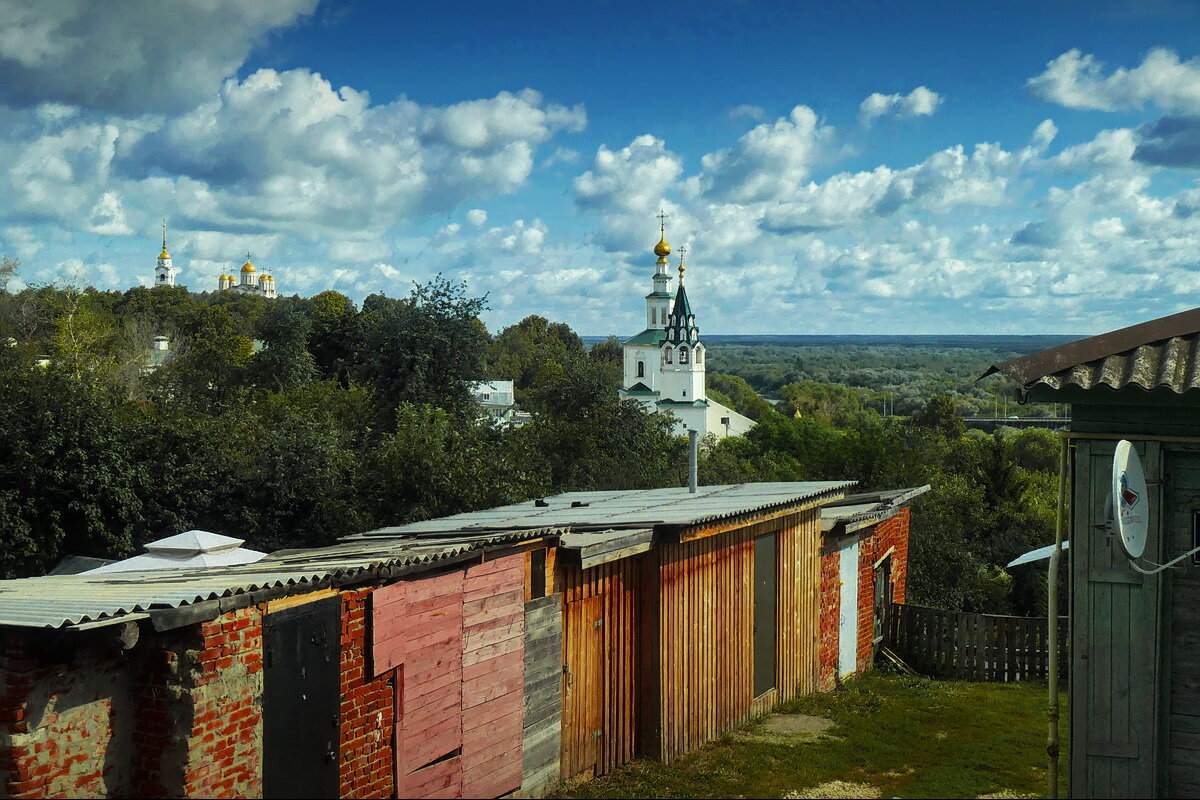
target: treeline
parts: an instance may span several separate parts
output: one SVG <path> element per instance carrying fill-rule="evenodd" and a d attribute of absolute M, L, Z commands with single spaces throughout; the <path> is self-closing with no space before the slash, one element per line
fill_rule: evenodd
<path fill-rule="evenodd" d="M 441 279 L 417 287 L 402 300 L 372 294 L 359 308 L 337 292 L 273 301 L 230 293 L 193 295 L 180 288 L 134 289 L 124 293 L 41 289 L 0 296 L 0 441 L 0 574 L 10 577 L 42 573 L 65 554 L 117 557 L 133 554 L 146 541 L 195 527 L 237 536 L 262 549 L 328 544 L 349 533 L 577 489 L 644 488 L 681 484 L 686 472 L 685 443 L 670 434 L 669 422 L 616 399 L 612 351 L 586 351 L 568 329 L 534 318 L 493 338 L 477 318 L 484 304 Z M 521 379 L 525 401 L 539 412 L 530 424 L 508 430 L 481 418 L 468 393 L 472 382 L 489 376 L 489 365 Z M 171 358 L 151 373 L 145 369 L 155 335 L 171 336 Z"/>
<path fill-rule="evenodd" d="M 492 335 L 478 319 L 485 303 L 439 278 L 398 299 L 373 294 L 359 307 L 337 292 L 271 301 L 230 292 L 191 294 L 181 288 L 133 289 L 123 293 L 38 288 L 0 297 L 0 519 L 0 574 L 10 577 L 42 573 L 65 554 L 122 557 L 138 551 L 144 542 L 194 527 L 239 536 L 258 549 L 323 545 L 345 534 L 574 490 L 681 486 L 686 476 L 686 444 L 665 418 L 618 399 L 622 347 L 614 339 L 589 349 L 568 326 L 533 316 Z M 933 397 L 906 419 L 880 414 L 860 390 L 822 381 L 798 380 L 779 385 L 780 403 L 768 402 L 740 376 L 710 372 L 710 395 L 759 421 L 747 436 L 703 443 L 700 470 L 702 483 L 856 479 L 862 491 L 932 484 L 933 490 L 916 504 L 910 571 L 912 601 L 945 607 L 1032 614 L 1042 607 L 1036 566 L 1010 576 L 999 565 L 1052 536 L 1056 439 L 1048 431 L 965 433 L 950 398 Z M 510 379 L 533 421 L 515 429 L 482 419 L 468 388 L 479 379 Z M 150 371 L 154 336 L 168 336 L 172 345 L 164 363 Z"/>
<path fill-rule="evenodd" d="M 934 396 L 942 395 L 954 399 L 956 412 L 964 416 L 986 416 L 1016 414 L 1023 416 L 1050 416 L 1056 412 L 1052 405 L 1017 406 L 1014 400 L 1015 384 L 1002 377 L 977 380 L 990 365 L 1018 355 L 1015 351 L 974 347 L 951 347 L 939 344 L 901 345 L 798 345 L 710 343 L 708 368 L 743 378 L 756 392 L 776 400 L 785 399 L 790 385 L 808 383 L 835 384 L 856 390 L 864 404 L 884 414 L 907 416 L 917 412 Z"/>

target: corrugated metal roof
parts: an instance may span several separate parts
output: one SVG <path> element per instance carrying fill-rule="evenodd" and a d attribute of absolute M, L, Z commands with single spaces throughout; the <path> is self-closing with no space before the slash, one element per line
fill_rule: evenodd
<path fill-rule="evenodd" d="M 836 529 L 847 532 L 893 517 L 903 506 L 931 489 L 931 485 L 927 484 L 919 487 L 850 495 L 822 507 L 821 512 L 822 529 L 827 532 Z"/>
<path fill-rule="evenodd" d="M 546 530 L 527 530 L 485 535 L 421 541 L 403 537 L 367 542 L 342 543 L 326 548 L 278 551 L 253 564 L 218 568 L 88 575 L 60 575 L 0 581 L 0 626 L 55 628 L 173 608 L 265 589 L 335 579 L 348 578 L 383 569 L 415 567 L 498 545 L 560 533 Z"/>
<path fill-rule="evenodd" d="M 693 495 L 685 486 L 648 490 L 592 491 L 564 493 L 543 499 L 372 531 L 346 538 L 352 540 L 403 535 L 430 535 L 548 527 L 565 528 L 632 528 L 662 525 L 693 525 L 753 512 L 770 510 L 825 496 L 838 495 L 854 485 L 854 481 L 824 481 L 820 482 L 787 482 L 702 486 Z"/>
<path fill-rule="evenodd" d="M 1197 346 L 1200 335 L 1200 308 L 1172 315 L 992 365 L 983 377 L 999 371 L 1016 379 L 1026 388 L 1042 385 L 1058 390 L 1070 386 L 1088 389 L 1103 387 L 1118 389 L 1134 386 L 1147 390 L 1166 390 L 1180 394 L 1200 388 L 1200 354 Z"/>

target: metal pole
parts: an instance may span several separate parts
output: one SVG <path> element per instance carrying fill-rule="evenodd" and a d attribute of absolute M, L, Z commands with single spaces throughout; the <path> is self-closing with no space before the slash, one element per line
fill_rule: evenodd
<path fill-rule="evenodd" d="M 697 431 L 693 429 L 688 429 L 689 447 L 689 493 L 696 493 L 698 486 L 698 436 Z"/>
<path fill-rule="evenodd" d="M 1059 459 L 1058 503 L 1057 507 L 1055 545 L 1050 557 L 1047 585 L 1048 589 L 1048 735 L 1046 750 L 1048 762 L 1048 798 L 1057 798 L 1059 794 L 1059 702 L 1058 689 L 1059 685 L 1058 646 L 1058 571 L 1061 558 L 1065 519 L 1069 439 L 1062 435 Z"/>

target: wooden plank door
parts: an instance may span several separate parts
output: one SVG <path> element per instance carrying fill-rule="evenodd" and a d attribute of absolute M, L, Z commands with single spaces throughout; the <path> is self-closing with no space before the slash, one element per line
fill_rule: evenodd
<path fill-rule="evenodd" d="M 855 542 L 841 549 L 839 553 L 839 574 L 841 585 L 839 611 L 839 676 L 844 677 L 856 671 L 858 650 L 858 576 L 859 568 L 859 542 Z"/>
<path fill-rule="evenodd" d="M 565 628 L 565 684 L 563 714 L 563 777 L 568 779 L 585 774 L 594 774 L 602 756 L 605 698 L 604 595 L 598 595 L 566 603 L 564 616 Z"/>
<path fill-rule="evenodd" d="M 1158 706 L 1159 661 L 1158 636 L 1161 576 L 1143 576 L 1131 568 L 1107 522 L 1106 501 L 1111 491 L 1113 442 L 1084 441 L 1077 444 L 1074 489 L 1074 516 L 1070 554 L 1073 572 L 1072 622 L 1074 627 L 1071 670 L 1071 788 L 1073 796 L 1096 798 L 1159 797 Z M 1136 442 L 1148 482 L 1149 532 L 1145 558 L 1161 563 L 1163 550 L 1160 529 L 1161 452 L 1157 443 Z"/>
<path fill-rule="evenodd" d="M 753 638 L 754 660 L 753 668 L 754 696 L 758 697 L 776 687 L 777 595 L 777 541 L 775 533 L 757 537 L 754 541 L 754 573 Z"/>
<path fill-rule="evenodd" d="M 336 798 L 338 794 L 338 732 L 340 701 L 339 682 L 340 658 L 339 654 L 341 598 L 332 597 L 265 615 L 263 625 L 265 658 L 263 698 L 263 795 L 267 798 Z"/>
<path fill-rule="evenodd" d="M 453 573 L 395 584 L 376 591 L 373 597 L 373 658 L 375 673 L 395 669 L 395 779 L 397 796 L 411 798 L 462 797 L 462 779 L 463 573 Z"/>

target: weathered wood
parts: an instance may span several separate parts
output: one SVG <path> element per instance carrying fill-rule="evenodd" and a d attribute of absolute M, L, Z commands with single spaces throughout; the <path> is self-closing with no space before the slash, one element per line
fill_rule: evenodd
<path fill-rule="evenodd" d="M 1048 668 L 1047 639 L 1043 633 L 1046 619 L 963 613 L 893 603 L 885 640 L 888 647 L 918 672 L 936 677 L 1002 682 L 1046 678 Z M 1060 668 L 1064 675 L 1067 667 L 1068 628 L 1067 617 L 1059 619 Z"/>

